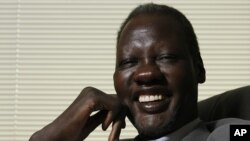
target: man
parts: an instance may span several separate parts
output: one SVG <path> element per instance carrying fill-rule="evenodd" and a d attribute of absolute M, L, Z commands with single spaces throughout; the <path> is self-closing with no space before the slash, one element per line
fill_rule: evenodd
<path fill-rule="evenodd" d="M 114 81 L 117 97 L 113 95 L 108 95 L 101 91 L 91 87 L 85 88 L 74 102 L 53 122 L 34 134 L 29 141 L 80 141 L 84 139 L 101 123 L 104 130 L 112 123 L 112 129 L 108 141 L 119 140 L 121 129 L 125 127 L 124 119 L 126 115 L 138 131 L 139 135 L 133 140 L 160 140 L 164 141 L 169 140 L 173 141 L 184 140 L 196 141 L 209 140 L 213 140 L 217 138 L 221 141 L 229 138 L 225 132 L 227 121 L 220 122 L 222 128 L 217 130 L 215 126 L 208 128 L 208 126 L 199 120 L 197 106 L 198 83 L 203 83 L 205 80 L 205 71 L 200 54 L 196 36 L 190 23 L 185 16 L 175 9 L 162 5 L 150 4 L 146 4 L 138 7 L 131 13 L 122 25 L 117 38 L 117 46 L 116 67 L 114 75 Z M 99 111 L 96 115 L 91 115 L 95 111 Z"/>

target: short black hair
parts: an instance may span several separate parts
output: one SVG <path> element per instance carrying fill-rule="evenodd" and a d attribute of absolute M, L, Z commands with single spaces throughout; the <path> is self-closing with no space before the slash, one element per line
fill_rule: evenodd
<path fill-rule="evenodd" d="M 164 5 L 161 5 L 152 3 L 148 3 L 146 4 L 140 5 L 137 7 L 132 11 L 121 25 L 119 32 L 118 30 L 117 41 L 117 47 L 119 42 L 121 34 L 123 30 L 126 25 L 131 19 L 136 17 L 140 15 L 149 15 L 154 14 L 166 16 L 169 16 L 175 19 L 180 25 L 180 27 L 183 32 L 182 34 L 184 34 L 184 38 L 187 44 L 188 50 L 192 58 L 194 63 L 201 61 L 202 63 L 202 59 L 201 59 L 199 47 L 196 35 L 190 21 L 185 17 L 186 16 L 176 9 L 175 8 Z"/>

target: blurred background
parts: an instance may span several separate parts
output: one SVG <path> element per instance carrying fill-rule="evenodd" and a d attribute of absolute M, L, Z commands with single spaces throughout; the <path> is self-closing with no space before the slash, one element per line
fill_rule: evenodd
<path fill-rule="evenodd" d="M 250 84 L 250 0 L 244 0 L 150 0 L 78 0 L 0 0 L 0 141 L 27 141 L 30 135 L 55 119 L 60 113 L 66 109 L 69 105 L 77 96 L 84 87 L 89 86 L 96 87 L 108 93 L 115 93 L 112 78 L 114 72 L 116 35 L 120 25 L 132 9 L 141 3 L 150 2 L 165 4 L 177 8 L 185 14 L 193 25 L 198 37 L 201 52 L 207 72 L 207 81 L 199 87 L 199 100 L 204 99 L 231 89 Z M 87 138 L 86 141 L 101 141 L 106 140 L 110 130 L 104 132 L 99 128 Z M 131 124 L 127 123 L 127 127 L 122 133 L 121 138 L 134 137 L 137 133 Z"/>

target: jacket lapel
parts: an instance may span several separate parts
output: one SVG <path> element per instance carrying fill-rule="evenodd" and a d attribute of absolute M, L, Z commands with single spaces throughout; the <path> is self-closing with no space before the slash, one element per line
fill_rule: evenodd
<path fill-rule="evenodd" d="M 208 136 L 209 136 L 210 132 L 207 127 L 204 123 L 205 122 L 201 122 L 197 127 L 181 140 L 184 141 L 206 141 Z"/>

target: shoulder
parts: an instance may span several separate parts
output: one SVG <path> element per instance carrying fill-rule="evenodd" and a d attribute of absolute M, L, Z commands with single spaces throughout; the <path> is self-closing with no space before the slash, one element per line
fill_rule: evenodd
<path fill-rule="evenodd" d="M 250 121 L 249 120 L 245 120 L 237 118 L 225 118 L 223 119 L 218 120 L 214 121 L 208 122 L 205 123 L 209 130 L 212 131 L 218 128 L 219 127 L 223 126 L 227 126 L 228 124 L 228 126 L 232 124 L 250 124 Z"/>
<path fill-rule="evenodd" d="M 207 127 L 210 132 L 211 132 L 207 139 L 207 141 L 229 141 L 230 139 L 230 125 L 250 125 L 250 121 L 249 120 L 245 120 L 234 118 L 226 118 L 224 119 L 223 119 L 207 123 L 206 124 Z"/>
<path fill-rule="evenodd" d="M 230 129 L 230 125 L 237 124 L 239 124 L 250 125 L 250 121 L 246 120 L 239 119 L 235 118 L 224 118 L 226 119 L 221 119 L 216 121 L 208 122 L 201 121 L 201 123 L 186 136 L 182 141 L 229 141 Z"/>

